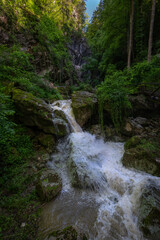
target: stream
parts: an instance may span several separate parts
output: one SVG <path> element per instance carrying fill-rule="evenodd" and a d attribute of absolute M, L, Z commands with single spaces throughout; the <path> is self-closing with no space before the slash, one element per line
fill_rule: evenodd
<path fill-rule="evenodd" d="M 59 140 L 56 153 L 52 154 L 52 161 L 48 163 L 48 167 L 55 170 L 62 177 L 63 187 L 61 193 L 57 198 L 44 206 L 42 211 L 42 215 L 40 223 L 40 229 L 43 240 L 48 240 L 47 236 L 55 230 L 62 229 L 68 226 L 73 226 L 77 231 L 82 232 L 87 236 L 88 240 L 145 240 L 138 227 L 138 218 L 139 200 L 143 189 L 149 181 L 155 182 L 155 184 L 160 185 L 159 178 L 145 173 L 123 167 L 121 160 L 124 153 L 124 143 L 110 142 L 106 142 L 102 139 L 97 139 L 96 136 L 82 130 L 75 120 L 71 106 L 71 100 L 65 100 L 56 102 L 51 106 L 53 110 L 60 110 L 64 112 L 71 130 L 69 136 Z"/>

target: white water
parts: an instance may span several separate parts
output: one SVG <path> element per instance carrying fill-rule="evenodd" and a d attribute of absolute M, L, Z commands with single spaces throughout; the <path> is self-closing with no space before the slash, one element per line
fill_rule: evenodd
<path fill-rule="evenodd" d="M 68 123 L 73 133 L 74 132 L 82 132 L 82 129 L 81 128 L 77 123 L 75 119 L 71 105 L 72 101 L 70 100 L 64 100 L 62 101 L 57 101 L 52 104 L 51 105 L 51 109 L 52 107 L 53 111 L 57 110 L 59 111 L 63 111 L 64 115 L 65 113 L 66 118 L 68 121 Z"/>
<path fill-rule="evenodd" d="M 73 131 L 68 138 L 59 143 L 57 153 L 53 155 L 52 160 L 49 164 L 50 167 L 55 169 L 61 175 L 63 182 L 63 187 L 61 195 L 54 201 L 44 207 L 43 216 L 41 223 L 41 229 L 45 240 L 47 235 L 54 230 L 61 229 L 71 225 L 80 231 L 86 234 L 89 240 L 145 240 L 138 228 L 138 214 L 139 200 L 143 188 L 149 180 L 155 181 L 159 185 L 159 178 L 151 176 L 151 175 L 124 168 L 121 161 L 124 151 L 123 143 L 105 142 L 102 140 L 97 140 L 95 136 L 85 132 L 81 132 L 75 123 L 72 125 Z M 76 189 L 71 186 L 71 180 L 72 176 L 69 165 L 73 161 L 76 166 L 76 169 L 82 189 Z M 62 105 L 66 114 L 68 114 L 69 124 L 76 121 L 72 118 L 71 109 L 68 109 L 68 101 L 62 101 L 62 104 L 57 107 L 61 108 Z"/>

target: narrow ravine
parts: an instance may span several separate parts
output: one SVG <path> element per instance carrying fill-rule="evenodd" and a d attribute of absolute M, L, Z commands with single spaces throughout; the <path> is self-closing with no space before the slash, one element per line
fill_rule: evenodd
<path fill-rule="evenodd" d="M 64 228 L 68 226 L 73 226 L 79 231 L 85 233 L 89 240 L 144 240 L 143 236 L 138 227 L 138 221 L 139 201 L 143 188 L 151 181 L 160 186 L 159 179 L 148 174 L 129 169 L 123 167 L 121 160 L 124 153 L 124 143 L 104 142 L 103 139 L 99 139 L 87 132 L 83 132 L 75 120 L 71 107 L 71 100 L 65 101 L 58 101 L 52 105 L 53 110 L 59 110 L 64 112 L 67 117 L 69 125 L 72 133 L 66 138 L 60 140 L 57 149 L 57 153 L 52 154 L 52 161 L 48 163 L 49 167 L 57 171 L 63 180 L 63 188 L 61 193 L 55 200 L 44 206 L 40 225 L 40 229 L 43 239 L 47 240 L 48 234 L 55 230 Z"/>

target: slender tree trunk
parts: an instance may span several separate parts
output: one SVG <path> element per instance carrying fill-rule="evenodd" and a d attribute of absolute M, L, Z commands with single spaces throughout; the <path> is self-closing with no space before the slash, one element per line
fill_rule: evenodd
<path fill-rule="evenodd" d="M 135 0 L 132 0 L 132 7 L 130 15 L 130 32 L 129 41 L 128 56 L 128 65 L 127 63 L 128 70 L 130 68 L 131 64 L 131 56 L 133 45 L 133 33 L 134 19 L 135 5 Z"/>
<path fill-rule="evenodd" d="M 152 61 L 151 60 L 152 49 L 153 39 L 153 34 L 154 22 L 155 16 L 156 4 L 156 0 L 152 0 L 152 10 L 151 14 L 150 27 L 149 35 L 148 50 L 148 62 Z"/>

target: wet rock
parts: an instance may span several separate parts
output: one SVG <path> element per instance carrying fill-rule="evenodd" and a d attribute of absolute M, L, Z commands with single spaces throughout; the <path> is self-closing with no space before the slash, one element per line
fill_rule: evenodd
<path fill-rule="evenodd" d="M 87 123 L 90 118 L 96 113 L 97 117 L 98 116 L 97 111 L 98 107 L 96 94 L 85 91 L 76 91 L 72 96 L 72 106 L 73 110 L 76 120 L 81 127 Z"/>
<path fill-rule="evenodd" d="M 104 189 L 106 186 L 107 179 L 103 171 L 102 171 L 100 154 L 99 151 L 91 152 L 83 148 L 83 145 L 79 145 L 78 142 L 74 141 L 74 136 L 70 141 L 70 156 L 68 160 L 68 165 L 71 182 L 72 186 L 78 188 L 85 189 L 89 188 L 89 189 L 97 191 L 97 190 Z M 90 141 L 95 142 L 93 141 L 94 137 L 90 135 Z M 78 141 L 82 140 L 84 139 L 79 138 Z M 78 151 L 78 155 L 76 154 Z M 88 143 L 87 141 L 86 144 Z"/>
<path fill-rule="evenodd" d="M 160 176 L 160 163 L 156 160 L 160 154 L 158 145 L 155 143 L 150 142 L 145 139 L 142 139 L 138 136 L 134 136 L 136 137 L 132 137 L 125 145 L 125 152 L 122 159 L 122 162 L 125 167 L 134 168 L 138 170 L 143 171 L 145 172 L 156 176 Z"/>
<path fill-rule="evenodd" d="M 124 138 L 120 135 L 122 134 L 117 135 L 116 129 L 111 126 L 104 126 L 103 129 L 103 131 L 100 124 L 95 124 L 97 125 L 91 125 L 91 126 L 88 131 L 92 134 L 96 135 L 96 137 L 100 138 L 104 138 L 106 142 L 107 141 L 122 142 L 124 142 Z"/>
<path fill-rule="evenodd" d="M 50 153 L 52 153 L 54 150 L 56 144 L 54 136 L 50 134 L 46 134 L 42 132 L 43 133 L 38 134 L 34 139 L 34 141 L 37 141 L 38 143 L 39 144 L 45 148 L 47 152 L 48 151 Z"/>
<path fill-rule="evenodd" d="M 47 240 L 87 240 L 87 238 L 84 234 L 78 233 L 71 225 L 70 227 L 66 227 L 65 229 L 52 232 L 48 237 Z"/>
<path fill-rule="evenodd" d="M 130 136 L 136 135 L 138 134 L 142 134 L 144 130 L 144 121 L 146 125 L 147 121 L 147 119 L 138 117 L 136 118 L 130 118 L 126 120 L 126 123 L 124 129 L 122 130 L 123 134 Z"/>
<path fill-rule="evenodd" d="M 13 89 L 12 92 L 12 97 L 15 103 L 15 105 L 17 109 L 17 117 L 19 121 L 20 121 L 27 126 L 34 127 L 36 127 L 46 133 L 53 134 L 60 136 L 64 136 L 68 134 L 64 120 L 61 119 L 58 121 L 53 122 L 52 111 L 48 104 L 47 104 L 41 99 L 37 98 L 30 93 L 23 91 L 19 89 Z"/>
<path fill-rule="evenodd" d="M 92 125 L 89 130 L 90 133 L 96 135 L 98 137 L 102 137 L 103 135 L 102 128 L 101 130 L 101 125 L 99 124 L 95 124 L 97 125 Z"/>
<path fill-rule="evenodd" d="M 149 240 L 159 240 L 160 234 L 160 186 L 158 186 L 154 183 L 149 183 L 145 188 L 143 192 L 140 200 L 139 219 L 139 226 L 142 231 L 143 231 L 144 237 L 145 237 Z"/>
<path fill-rule="evenodd" d="M 42 172 L 37 182 L 36 189 L 36 191 L 41 200 L 46 202 L 50 201 L 56 197 L 60 192 L 62 188 L 62 182 L 60 178 L 57 173 L 56 173 L 52 170 L 47 170 Z"/>

